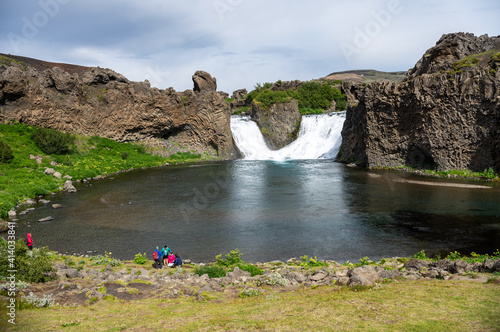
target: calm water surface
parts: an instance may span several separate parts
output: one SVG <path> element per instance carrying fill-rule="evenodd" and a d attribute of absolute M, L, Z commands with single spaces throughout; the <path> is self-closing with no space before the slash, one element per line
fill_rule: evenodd
<path fill-rule="evenodd" d="M 282 260 L 305 255 L 342 262 L 368 256 L 373 259 L 396 256 L 410 256 L 424 249 L 428 255 L 442 251 L 489 253 L 500 247 L 500 188 L 474 189 L 429 186 L 396 182 L 401 178 L 435 182 L 436 180 L 389 172 L 378 172 L 352 168 L 327 160 L 310 160 L 281 162 L 240 160 L 233 162 L 177 166 L 135 171 L 118 175 L 113 178 L 77 185 L 77 194 L 60 193 L 46 198 L 63 205 L 63 209 L 53 210 L 49 204 L 20 217 L 18 236 L 31 232 L 36 246 L 47 246 L 60 252 L 111 251 L 113 256 L 122 259 L 132 259 L 137 252 L 146 253 L 149 257 L 156 246 L 168 245 L 183 257 L 198 262 L 212 261 L 218 253 L 224 254 L 236 248 L 243 252 L 243 259 L 248 262 Z M 38 222 L 39 218 L 51 216 L 55 219 L 49 222 Z"/>

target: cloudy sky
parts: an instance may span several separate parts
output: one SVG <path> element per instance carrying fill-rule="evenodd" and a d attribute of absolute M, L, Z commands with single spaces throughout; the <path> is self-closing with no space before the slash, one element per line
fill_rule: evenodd
<path fill-rule="evenodd" d="M 0 52 L 32 57 L 48 61 L 110 68 L 135 81 L 149 80 L 154 87 L 165 88 L 172 87 L 179 91 L 193 88 L 191 77 L 196 70 L 205 70 L 217 78 L 218 89 L 229 93 L 238 88 L 252 89 L 256 83 L 298 79 L 305 80 L 322 77 L 332 72 L 354 69 L 374 69 L 386 71 L 397 71 L 410 69 L 427 49 L 433 46 L 442 34 L 459 31 L 493 35 L 500 35 L 500 1 L 496 0 L 341 0 L 80 0 L 0 0 Z"/>

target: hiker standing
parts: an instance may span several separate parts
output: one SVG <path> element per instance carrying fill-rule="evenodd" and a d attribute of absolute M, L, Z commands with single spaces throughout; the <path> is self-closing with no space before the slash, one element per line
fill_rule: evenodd
<path fill-rule="evenodd" d="M 153 258 L 155 262 L 155 268 L 157 269 L 161 269 L 162 267 L 162 261 L 161 252 L 157 246 L 155 251 L 153 253 Z"/>
<path fill-rule="evenodd" d="M 33 242 L 32 240 L 31 233 L 27 233 L 27 235 L 26 242 L 29 249 L 30 250 L 32 250 L 33 246 Z"/>

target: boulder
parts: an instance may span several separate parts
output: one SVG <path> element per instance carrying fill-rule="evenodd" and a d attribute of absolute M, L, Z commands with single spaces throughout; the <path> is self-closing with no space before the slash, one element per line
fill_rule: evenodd
<path fill-rule="evenodd" d="M 312 281 L 313 281 L 317 282 L 322 280 L 326 278 L 329 275 L 326 272 L 322 271 L 317 271 L 312 275 L 308 278 Z"/>
<path fill-rule="evenodd" d="M 405 262 L 404 267 L 408 270 L 415 270 L 419 272 L 428 267 L 429 264 L 426 262 L 422 260 L 414 258 L 412 258 Z"/>
<path fill-rule="evenodd" d="M 192 77 L 193 82 L 194 86 L 193 90 L 196 92 L 209 91 L 214 92 L 217 90 L 217 86 L 216 79 L 213 77 L 208 73 L 204 71 L 196 71 Z"/>
<path fill-rule="evenodd" d="M 8 217 L 9 219 L 13 219 L 16 218 L 17 214 L 16 215 L 16 211 L 12 210 L 9 210 L 8 213 Z"/>
<path fill-rule="evenodd" d="M 66 180 L 64 184 L 63 189 L 64 191 L 69 193 L 73 193 L 77 192 L 77 190 L 74 186 L 71 180 Z"/>
<path fill-rule="evenodd" d="M 379 278 L 379 276 L 375 270 L 373 266 L 367 265 L 357 267 L 348 271 L 347 275 L 349 278 L 348 286 L 353 286 L 360 285 L 365 286 L 372 286 Z"/>
<path fill-rule="evenodd" d="M 0 220 L 0 232 L 4 232 L 8 230 L 8 223 L 6 221 L 2 220 Z"/>
<path fill-rule="evenodd" d="M 240 89 L 233 91 L 231 98 L 238 100 L 245 100 L 247 96 L 248 93 L 246 89 Z"/>
<path fill-rule="evenodd" d="M 457 260 L 455 261 L 454 261 L 453 265 L 449 267 L 448 271 L 451 273 L 456 273 L 461 274 L 467 272 L 469 269 L 469 265 L 466 261 L 462 260 Z"/>
<path fill-rule="evenodd" d="M 55 172 L 56 171 L 52 168 L 46 168 L 44 172 L 45 174 L 49 175 L 53 175 Z"/>
<path fill-rule="evenodd" d="M 79 273 L 77 269 L 72 268 L 68 268 L 66 269 L 62 269 L 57 271 L 57 274 L 61 277 L 65 277 L 70 279 L 73 278 L 79 277 Z"/>
<path fill-rule="evenodd" d="M 54 220 L 55 219 L 51 216 L 47 216 L 49 217 L 45 217 L 38 220 L 40 222 L 46 222 Z"/>

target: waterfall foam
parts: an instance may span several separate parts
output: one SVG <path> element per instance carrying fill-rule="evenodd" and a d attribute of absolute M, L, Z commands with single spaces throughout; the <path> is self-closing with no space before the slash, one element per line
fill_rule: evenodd
<path fill-rule="evenodd" d="M 231 116 L 231 128 L 234 140 L 246 160 L 272 160 L 281 161 L 289 159 L 331 159 L 335 158 L 339 151 L 341 144 L 341 132 L 343 124 L 345 120 L 345 112 L 338 112 L 329 114 L 311 115 L 303 116 L 298 137 L 295 141 L 279 150 L 270 150 L 266 144 L 264 139 L 256 123 L 248 117 L 236 116 Z"/>

